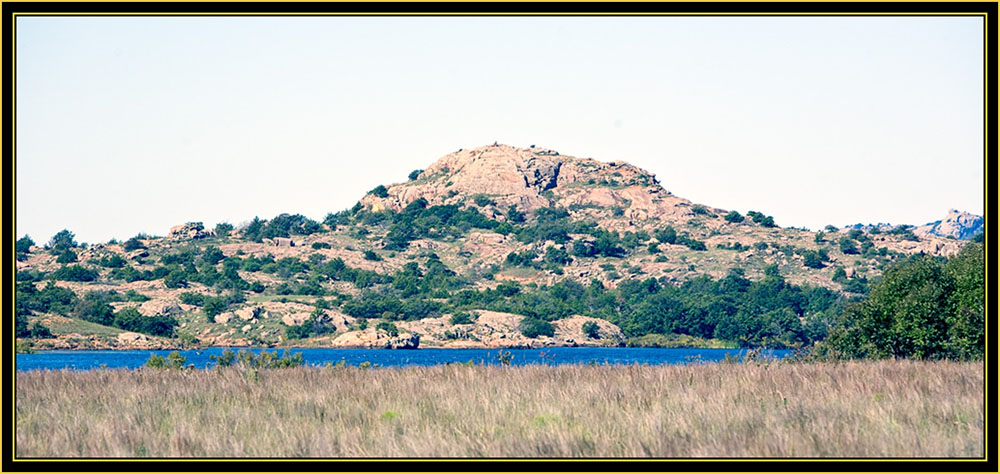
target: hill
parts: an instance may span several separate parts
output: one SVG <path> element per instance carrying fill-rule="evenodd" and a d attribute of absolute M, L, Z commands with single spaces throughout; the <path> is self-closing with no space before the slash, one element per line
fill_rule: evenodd
<path fill-rule="evenodd" d="M 349 347 L 539 347 L 555 345 L 698 344 L 795 347 L 821 339 L 841 304 L 862 294 L 894 260 L 919 253 L 949 257 L 959 251 L 965 242 L 910 232 L 815 232 L 781 227 L 763 212 L 720 209 L 674 196 L 653 174 L 629 164 L 566 156 L 552 150 L 495 144 L 445 155 L 404 182 L 376 187 L 350 209 L 329 214 L 321 223 L 293 213 L 255 220 L 236 229 L 224 224 L 208 230 L 198 222 L 176 226 L 164 237 L 141 236 L 80 248 L 67 230 L 42 247 L 24 239 L 18 241 L 18 316 L 27 337 L 36 323 L 44 327 L 33 338 L 39 347 L 174 347 L 184 345 L 311 345 Z"/>

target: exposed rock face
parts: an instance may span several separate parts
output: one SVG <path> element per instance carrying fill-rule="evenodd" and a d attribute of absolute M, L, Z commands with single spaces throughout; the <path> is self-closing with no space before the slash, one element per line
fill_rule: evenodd
<path fill-rule="evenodd" d="M 400 334 L 396 336 L 392 336 L 385 332 L 377 330 L 373 328 L 368 329 L 348 332 L 337 337 L 332 342 L 333 347 L 354 348 L 408 349 L 415 349 L 419 347 L 420 337 L 417 333 Z"/>
<path fill-rule="evenodd" d="M 177 240 L 199 239 L 209 237 L 214 235 L 214 232 L 205 229 L 202 223 L 198 222 L 192 222 L 171 227 L 167 237 L 168 239 Z"/>
<path fill-rule="evenodd" d="M 488 194 L 502 210 L 512 204 L 524 212 L 550 205 L 550 199 L 556 199 L 562 207 L 574 204 L 583 205 L 609 206 L 626 202 L 643 210 L 640 215 L 645 218 L 651 215 L 685 213 L 673 209 L 674 205 L 686 201 L 671 197 L 658 184 L 652 175 L 634 166 L 622 163 L 604 163 L 594 160 L 563 156 L 550 150 L 518 148 L 506 145 L 492 145 L 457 152 L 444 156 L 426 169 L 415 181 L 388 186 L 388 196 L 383 198 L 372 195 L 365 196 L 360 202 L 374 211 L 385 209 L 399 210 L 414 200 L 425 197 L 432 205 L 455 203 L 477 194 Z M 560 190 L 559 195 L 542 195 L 548 190 Z"/>
<path fill-rule="evenodd" d="M 153 299 L 148 301 L 147 301 L 138 306 L 137 310 L 144 316 L 150 317 L 155 316 L 175 316 L 183 311 L 176 301 L 171 299 Z"/>
<path fill-rule="evenodd" d="M 274 245 L 278 247 L 295 247 L 294 241 L 290 238 L 278 237 L 274 239 Z"/>
<path fill-rule="evenodd" d="M 926 224 L 918 227 L 913 230 L 914 234 L 921 236 L 928 236 L 953 237 L 960 240 L 969 240 L 974 236 L 984 230 L 984 221 L 983 217 L 966 212 L 950 209 L 947 215 L 944 219 Z"/>
<path fill-rule="evenodd" d="M 552 322 L 556 332 L 553 337 L 543 336 L 536 338 L 528 338 L 520 332 L 519 326 L 524 317 L 516 314 L 479 310 L 470 312 L 476 315 L 475 323 L 454 325 L 449 324 L 449 316 L 397 323 L 399 327 L 421 334 L 426 345 L 451 348 L 532 348 L 566 346 L 619 346 L 625 343 L 625 336 L 617 326 L 605 320 L 577 315 Z M 582 327 L 588 321 L 594 321 L 599 327 L 599 338 L 591 338 L 584 334 Z"/>

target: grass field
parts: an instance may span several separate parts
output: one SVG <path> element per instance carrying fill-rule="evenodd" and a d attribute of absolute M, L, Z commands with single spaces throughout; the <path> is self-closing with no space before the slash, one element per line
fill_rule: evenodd
<path fill-rule="evenodd" d="M 41 371 L 16 374 L 16 456 L 21 457 L 226 457 L 235 456 L 304 457 L 889 457 L 981 457 L 984 452 L 984 384 L 982 363 L 885 361 L 832 364 L 779 363 L 713 364 L 677 366 L 447 366 L 377 369 L 307 367 L 253 372 L 237 367 L 196 371 Z"/>

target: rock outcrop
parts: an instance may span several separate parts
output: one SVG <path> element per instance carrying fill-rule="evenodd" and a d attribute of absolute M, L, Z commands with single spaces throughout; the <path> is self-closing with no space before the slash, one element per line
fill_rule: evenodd
<path fill-rule="evenodd" d="M 205 229 L 201 222 L 191 222 L 171 227 L 167 236 L 168 239 L 177 240 L 199 239 L 209 237 L 214 235 L 214 232 Z"/>
<path fill-rule="evenodd" d="M 977 234 L 984 231 L 984 217 L 966 212 L 950 209 L 947 215 L 944 219 L 936 221 L 917 227 L 913 231 L 915 235 L 922 236 L 928 236 L 951 237 L 961 240 L 969 240 Z"/>
<path fill-rule="evenodd" d="M 419 347 L 420 337 L 417 333 L 409 333 L 393 336 L 383 331 L 377 330 L 373 328 L 368 329 L 348 332 L 337 336 L 332 342 L 333 347 L 349 348 L 386 349 L 415 349 Z"/>

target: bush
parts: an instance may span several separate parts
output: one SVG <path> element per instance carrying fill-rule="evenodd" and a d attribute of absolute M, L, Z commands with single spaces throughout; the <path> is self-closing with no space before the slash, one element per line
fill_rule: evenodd
<path fill-rule="evenodd" d="M 494 201 L 487 196 L 483 194 L 478 194 L 474 196 L 474 200 L 475 204 L 479 207 L 484 207 L 488 205 L 492 205 L 495 204 Z"/>
<path fill-rule="evenodd" d="M 818 252 L 814 251 L 808 251 L 803 254 L 804 260 L 804 266 L 810 268 L 819 269 L 824 267 L 823 260 Z"/>
<path fill-rule="evenodd" d="M 388 195 L 387 188 L 383 185 L 379 185 L 372 190 L 367 194 L 371 194 L 381 198 L 385 198 L 389 196 Z"/>
<path fill-rule="evenodd" d="M 555 330 L 554 326 L 547 321 L 538 318 L 530 317 L 525 317 L 522 321 L 519 327 L 520 331 L 525 337 L 532 338 L 536 338 L 540 336 L 554 336 Z"/>
<path fill-rule="evenodd" d="M 21 238 L 16 241 L 16 253 L 26 253 L 30 252 L 30 248 L 36 244 L 29 236 L 25 235 L 25 236 Z"/>
<path fill-rule="evenodd" d="M 60 264 L 64 264 L 76 262 L 79 260 L 77 254 L 70 249 L 66 249 L 65 251 L 61 252 L 57 258 L 56 262 Z"/>
<path fill-rule="evenodd" d="M 134 308 L 125 308 L 114 314 L 113 325 L 123 330 L 142 333 L 154 336 L 169 337 L 173 337 L 178 322 L 173 318 L 165 316 L 158 316 L 146 317 L 142 315 Z"/>
<path fill-rule="evenodd" d="M 165 358 L 155 354 L 153 354 L 144 366 L 155 369 L 169 369 L 180 370 L 193 367 L 194 366 L 186 366 L 187 361 L 186 357 L 182 356 L 179 351 L 173 351 Z"/>
<path fill-rule="evenodd" d="M 423 170 L 421 169 L 418 169 L 411 171 L 408 176 L 409 181 L 410 180 L 415 180 L 422 174 Z"/>
<path fill-rule="evenodd" d="M 184 292 L 179 295 L 180 303 L 187 304 L 197 306 L 202 306 L 205 302 L 205 296 L 201 294 L 189 292 Z"/>
<path fill-rule="evenodd" d="M 109 294 L 98 292 L 91 292 L 86 294 L 83 298 L 78 300 L 72 311 L 71 315 L 76 318 L 107 326 L 111 326 L 114 321 L 114 315 L 113 310 L 109 303 L 110 299 Z"/>
<path fill-rule="evenodd" d="M 672 226 L 666 226 L 665 228 L 658 230 L 654 232 L 654 237 L 661 243 L 670 244 L 674 244 L 677 239 L 677 234 L 675 230 Z"/>
<path fill-rule="evenodd" d="M 234 229 L 233 225 L 226 222 L 221 222 L 216 225 L 214 229 L 215 234 L 219 237 L 225 238 L 229 236 L 229 235 Z"/>
<path fill-rule="evenodd" d="M 383 331 L 389 335 L 394 337 L 399 335 L 399 331 L 397 327 L 394 323 L 386 321 L 381 321 L 376 326 L 376 330 Z"/>
<path fill-rule="evenodd" d="M 146 247 L 138 237 L 132 237 L 126 241 L 123 245 L 123 249 L 129 252 L 140 249 L 145 249 Z"/>
<path fill-rule="evenodd" d="M 730 212 L 725 216 L 725 220 L 731 223 L 740 223 L 744 221 L 745 217 L 735 210 Z"/>
<path fill-rule="evenodd" d="M 374 261 L 380 261 L 382 260 L 374 251 L 370 250 L 365 250 L 364 253 L 364 258 L 365 260 Z"/>
<path fill-rule="evenodd" d="M 187 276 L 185 272 L 179 269 L 172 271 L 164 277 L 164 283 L 167 288 L 177 289 L 178 288 L 186 288 L 188 284 L 186 277 Z"/>
<path fill-rule="evenodd" d="M 31 338 L 50 338 L 54 336 L 47 327 L 36 321 L 32 325 L 28 331 Z"/>
<path fill-rule="evenodd" d="M 327 243 L 323 242 L 316 242 L 312 243 L 311 247 L 316 250 L 323 249 L 330 249 L 331 245 Z"/>
<path fill-rule="evenodd" d="M 71 265 L 69 266 L 65 266 L 53 272 L 49 275 L 51 279 L 64 281 L 87 282 L 96 280 L 99 276 L 99 273 L 95 270 L 89 269 L 80 265 Z"/>
<path fill-rule="evenodd" d="M 124 258 L 117 254 L 112 255 L 107 257 L 103 257 L 99 260 L 98 264 L 103 267 L 108 268 L 122 268 L 126 266 L 127 262 Z"/>
<path fill-rule="evenodd" d="M 859 251 L 854 241 L 849 238 L 845 236 L 838 240 L 840 251 L 845 254 L 859 254 Z"/>
<path fill-rule="evenodd" d="M 600 336 L 600 330 L 599 326 L 596 322 L 592 321 L 588 321 L 583 324 L 582 329 L 584 334 L 589 338 L 594 339 L 598 339 Z"/>
<path fill-rule="evenodd" d="M 202 256 L 202 259 L 206 264 L 214 266 L 224 259 L 225 257 L 224 253 L 217 247 L 213 246 L 209 246 L 204 249 Z"/>
<path fill-rule="evenodd" d="M 472 316 L 467 312 L 455 312 L 450 319 L 450 323 L 454 325 L 463 324 L 469 324 L 473 323 Z"/>
<path fill-rule="evenodd" d="M 62 252 L 70 248 L 77 247 L 78 245 L 74 238 L 74 234 L 68 230 L 64 229 L 53 236 L 48 245 L 54 252 Z"/>

